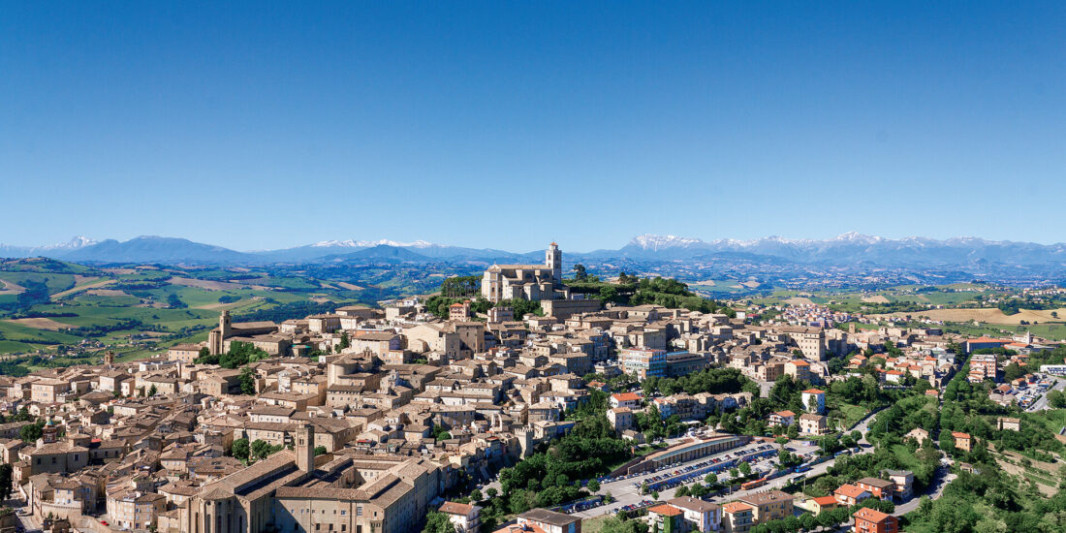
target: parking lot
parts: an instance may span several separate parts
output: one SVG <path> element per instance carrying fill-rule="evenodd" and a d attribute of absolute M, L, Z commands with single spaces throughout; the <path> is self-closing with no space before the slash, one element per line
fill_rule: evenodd
<path fill-rule="evenodd" d="M 615 502 L 574 513 L 578 516 L 590 517 L 648 506 L 654 503 L 649 495 L 641 495 L 641 488 L 646 481 L 650 491 L 659 491 L 659 500 L 671 499 L 678 486 L 703 480 L 708 473 L 715 473 L 721 481 L 728 481 L 730 477 L 727 471 L 743 462 L 750 462 L 754 472 L 769 472 L 776 460 L 780 445 L 759 441 L 737 448 L 690 461 L 663 466 L 656 471 L 602 480 L 599 494 L 611 494 Z"/>

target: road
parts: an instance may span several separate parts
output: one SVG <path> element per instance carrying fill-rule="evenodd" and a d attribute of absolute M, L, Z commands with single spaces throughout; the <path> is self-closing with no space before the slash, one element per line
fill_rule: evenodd
<path fill-rule="evenodd" d="M 27 515 L 16 514 L 18 520 L 24 532 L 41 531 L 41 525 L 38 521 L 38 517 Z M 24 510 L 28 511 L 25 500 L 17 491 L 13 493 L 14 498 L 5 502 L 4 505 L 16 511 Z"/>
<path fill-rule="evenodd" d="M 923 494 L 916 494 L 908 501 L 897 506 L 892 514 L 897 517 L 908 513 L 917 509 L 920 503 L 920 497 L 924 495 L 929 497 L 933 500 L 939 498 L 946 486 L 952 482 L 958 475 L 950 472 L 948 468 L 944 466 L 937 467 L 936 476 L 932 483 Z"/>
<path fill-rule="evenodd" d="M 1047 398 L 1049 393 L 1054 390 L 1063 391 L 1066 387 L 1066 379 L 1059 378 L 1055 378 L 1054 383 L 1051 388 L 1039 397 L 1030 407 L 1026 409 L 1029 412 L 1033 412 L 1047 409 L 1048 405 Z"/>

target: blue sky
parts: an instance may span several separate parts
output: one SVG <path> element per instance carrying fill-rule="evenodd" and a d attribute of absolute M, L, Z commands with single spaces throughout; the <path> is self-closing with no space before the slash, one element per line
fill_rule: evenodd
<path fill-rule="evenodd" d="M 532 251 L 555 239 L 572 251 L 619 247 L 638 233 L 660 233 L 707 238 L 826 238 L 851 230 L 886 236 L 966 237 L 1061 242 L 1066 170 L 1066 3 L 896 2 L 669 2 L 369 2 L 317 3 L 215 2 L 2 2 L 0 7 L 0 242 L 25 245 L 53 243 L 80 233 L 98 239 L 152 234 L 183 237 L 244 250 L 283 247 L 327 239 L 419 239 L 458 245 Z"/>

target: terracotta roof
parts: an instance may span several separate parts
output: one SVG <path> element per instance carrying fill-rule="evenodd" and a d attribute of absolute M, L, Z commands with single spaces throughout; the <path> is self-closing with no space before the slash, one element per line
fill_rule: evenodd
<path fill-rule="evenodd" d="M 725 513 L 732 513 L 730 514 L 741 512 L 750 511 L 754 509 L 754 507 L 745 503 L 737 501 L 724 504 L 723 509 Z"/>
<path fill-rule="evenodd" d="M 997 339 L 982 336 L 982 337 L 967 340 L 966 342 L 973 343 L 999 343 L 1006 344 L 1012 342 L 1007 340 Z"/>
<path fill-rule="evenodd" d="M 833 505 L 838 503 L 833 496 L 826 496 L 824 497 L 814 498 L 813 501 L 820 506 Z"/>
<path fill-rule="evenodd" d="M 857 486 L 850 484 L 844 484 L 834 491 L 836 494 L 840 494 L 844 496 L 849 498 L 856 499 L 860 497 L 864 493 L 869 493 L 861 488 Z"/>
<path fill-rule="evenodd" d="M 970 439 L 971 437 L 969 434 L 960 432 L 952 432 L 952 436 L 957 439 Z"/>
<path fill-rule="evenodd" d="M 671 505 L 666 504 L 662 504 L 648 509 L 649 513 L 654 513 L 665 516 L 677 516 L 683 514 L 683 511 Z"/>
<path fill-rule="evenodd" d="M 466 516 L 470 514 L 474 506 L 470 504 L 465 504 L 451 501 L 447 501 L 439 507 L 439 511 L 446 514 L 453 514 Z"/>
<path fill-rule="evenodd" d="M 853 514 L 854 517 L 869 521 L 875 522 L 875 523 L 884 521 L 889 518 L 891 518 L 891 516 L 887 514 L 871 508 L 863 508 Z"/>
<path fill-rule="evenodd" d="M 818 389 L 811 388 L 802 392 L 809 394 L 823 394 L 826 392 L 825 391 Z"/>

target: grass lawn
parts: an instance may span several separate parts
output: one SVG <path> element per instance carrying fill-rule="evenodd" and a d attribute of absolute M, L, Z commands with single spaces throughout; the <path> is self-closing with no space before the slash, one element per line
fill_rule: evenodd
<path fill-rule="evenodd" d="M 1060 429 L 1066 424 L 1066 409 L 1051 409 L 1027 414 L 1025 419 L 1032 423 L 1037 423 L 1043 426 L 1050 431 L 1057 434 Z"/>
<path fill-rule="evenodd" d="M 600 516 L 602 517 L 588 518 L 584 519 L 581 524 L 581 528 L 584 533 L 598 533 L 603 527 L 607 519 L 612 516 Z"/>
<path fill-rule="evenodd" d="M 920 462 L 907 446 L 902 444 L 897 444 L 892 446 L 892 452 L 908 469 L 913 470 L 920 466 Z"/>
<path fill-rule="evenodd" d="M 839 404 L 838 408 L 844 416 L 846 424 L 849 428 L 864 418 L 869 412 L 869 410 L 861 406 L 848 404 Z"/>

